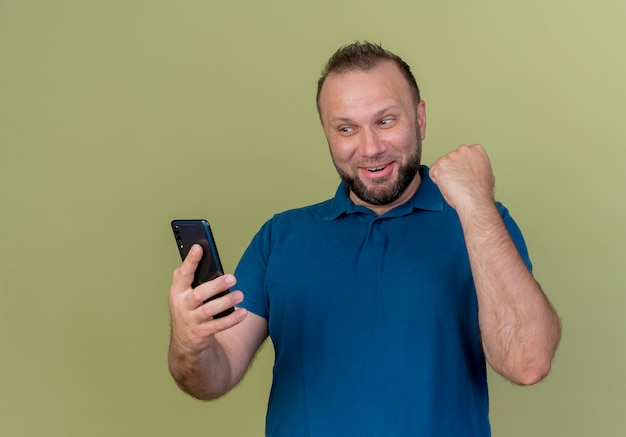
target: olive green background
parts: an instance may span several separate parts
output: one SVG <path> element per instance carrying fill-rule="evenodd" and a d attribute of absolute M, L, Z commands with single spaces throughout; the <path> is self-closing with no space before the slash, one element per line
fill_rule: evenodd
<path fill-rule="evenodd" d="M 0 0 L 0 376 L 0 436 L 262 435 L 271 373 L 272 347 L 266 344 L 245 380 L 234 392 L 213 403 L 198 402 L 181 393 L 169 377 L 166 362 L 169 322 L 167 303 L 171 272 L 180 263 L 168 222 L 173 218 L 205 217 L 212 223 L 225 267 L 231 272 L 255 231 L 275 212 L 332 197 L 337 182 L 314 106 L 315 83 L 323 63 L 338 46 L 361 38 L 381 43 L 412 64 L 427 104 L 428 130 L 423 159 L 428 164 L 462 143 L 482 143 L 490 154 L 497 178 L 497 195 L 510 209 L 526 235 L 537 276 L 562 317 L 565 333 L 550 376 L 536 387 L 518 388 L 490 373 L 493 436 L 626 436 L 626 333 L 624 121 L 626 117 L 626 3 L 622 1 L 413 1 L 391 0 L 223 2 L 186 0 L 58 1 Z"/>

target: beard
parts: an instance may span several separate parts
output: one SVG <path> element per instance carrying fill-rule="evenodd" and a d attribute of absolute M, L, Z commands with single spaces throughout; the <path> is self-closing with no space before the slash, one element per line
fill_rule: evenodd
<path fill-rule="evenodd" d="M 350 175 L 335 164 L 336 169 L 341 179 L 350 191 L 362 201 L 372 205 L 376 205 L 380 206 L 389 204 L 395 201 L 402 195 L 412 182 L 419 171 L 421 164 L 421 140 L 418 131 L 417 142 L 414 152 L 409 157 L 406 163 L 399 166 L 398 171 L 398 179 L 389 185 L 389 177 L 380 178 L 377 182 L 375 188 L 368 188 L 359 177 Z"/>

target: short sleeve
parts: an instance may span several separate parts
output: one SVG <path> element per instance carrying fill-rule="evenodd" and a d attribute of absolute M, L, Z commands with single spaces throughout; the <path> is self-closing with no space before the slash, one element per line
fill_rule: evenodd
<path fill-rule="evenodd" d="M 236 287 L 244 293 L 244 300 L 239 306 L 248 310 L 253 313 L 262 317 L 268 320 L 269 314 L 269 301 L 267 291 L 265 285 L 266 272 L 271 249 L 271 238 L 272 220 L 268 220 L 262 227 L 254 237 L 244 253 L 235 271 L 235 275 L 237 279 L 237 283 Z"/>

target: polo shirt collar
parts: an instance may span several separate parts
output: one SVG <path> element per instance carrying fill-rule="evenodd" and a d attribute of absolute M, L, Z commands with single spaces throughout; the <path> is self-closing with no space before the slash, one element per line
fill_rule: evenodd
<path fill-rule="evenodd" d="M 442 211 L 444 203 L 443 196 L 436 185 L 429 176 L 429 166 L 421 165 L 420 172 L 422 179 L 420 186 L 414 196 L 408 201 L 385 213 L 380 217 L 398 217 L 410 214 L 416 209 L 431 211 Z M 362 213 L 374 215 L 376 214 L 368 208 L 353 203 L 349 196 L 348 189 L 342 181 L 336 192 L 335 197 L 331 200 L 328 211 L 323 220 L 330 221 L 336 219 L 342 216 L 357 213 Z"/>

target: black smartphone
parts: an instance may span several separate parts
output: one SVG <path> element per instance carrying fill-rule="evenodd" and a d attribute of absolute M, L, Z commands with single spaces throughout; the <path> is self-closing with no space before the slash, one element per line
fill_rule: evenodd
<path fill-rule="evenodd" d="M 182 260 L 185 259 L 189 251 L 194 244 L 198 244 L 202 247 L 203 255 L 195 271 L 192 287 L 194 288 L 203 283 L 222 275 L 224 271 L 222 267 L 215 242 L 208 221 L 199 219 L 197 220 L 172 220 L 171 225 L 180 255 Z M 234 311 L 234 308 L 230 308 L 214 316 L 214 318 L 220 318 L 230 314 Z M 204 301 L 204 303 L 227 294 L 230 291 L 226 290 Z"/>

